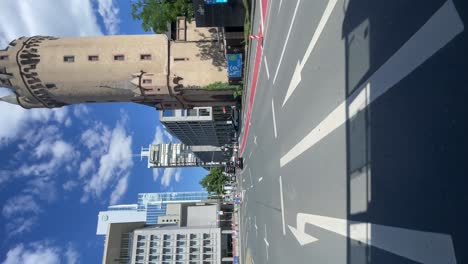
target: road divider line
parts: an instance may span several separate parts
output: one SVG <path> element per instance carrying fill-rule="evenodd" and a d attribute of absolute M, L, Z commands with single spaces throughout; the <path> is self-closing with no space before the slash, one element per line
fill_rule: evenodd
<path fill-rule="evenodd" d="M 266 69 L 267 78 L 269 81 L 270 77 L 269 70 L 266 56 L 264 56 L 265 67 Z"/>
<path fill-rule="evenodd" d="M 276 140 L 277 137 L 277 132 L 276 119 L 275 114 L 274 99 L 272 99 L 272 114 L 273 120 L 274 134 Z"/>
<path fill-rule="evenodd" d="M 280 167 L 283 167 L 320 141 L 337 128 L 353 117 L 360 111 L 364 109 L 376 99 L 393 87 L 451 41 L 464 30 L 464 25 L 452 1 L 453 0 L 449 0 L 396 52 L 359 88 L 329 114 L 299 142 L 286 153 L 280 160 Z M 349 110 L 347 117 L 346 113 L 347 105 Z"/>
<path fill-rule="evenodd" d="M 288 42 L 294 23 L 298 8 L 300 4 L 301 0 L 297 0 L 296 6 L 294 12 L 286 38 L 282 51 L 280 57 L 280 59 L 277 66 L 273 81 L 273 85 L 276 81 L 280 66 L 282 62 L 283 58 Z"/>
<path fill-rule="evenodd" d="M 311 40 L 303 58 L 302 61 L 298 62 L 289 85 L 286 95 L 282 104 L 283 107 L 291 95 L 297 87 L 301 81 L 302 71 L 312 52 L 317 43 L 317 42 L 323 31 L 327 22 L 328 21 L 335 6 L 338 0 L 329 0 Z"/>
<path fill-rule="evenodd" d="M 281 211 L 282 223 L 282 229 L 283 235 L 286 235 L 285 222 L 284 200 L 283 193 L 282 178 L 283 177 L 279 176 L 280 194 Z"/>

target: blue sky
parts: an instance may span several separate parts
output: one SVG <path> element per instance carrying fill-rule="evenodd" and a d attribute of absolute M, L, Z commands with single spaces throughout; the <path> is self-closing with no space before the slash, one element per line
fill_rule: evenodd
<path fill-rule="evenodd" d="M 2 160 L 0 167 L 0 238 L 0 263 L 101 263 L 104 238 L 95 235 L 98 211 L 106 209 L 109 204 L 136 203 L 138 192 L 187 191 L 201 190 L 198 182 L 207 172 L 201 168 L 153 170 L 146 168 L 146 161 L 131 155 L 139 153 L 141 147 L 156 142 L 174 140 L 159 123 L 157 111 L 149 107 L 128 103 L 75 105 L 52 110 L 46 109 L 26 110 L 0 102 L 0 156 Z M 63 36 L 87 36 L 117 34 L 144 34 L 139 22 L 130 18 L 130 0 L 49 0 L 31 1 L 3 0 L 0 12 L 0 49 L 13 39 L 22 36 L 40 35 Z"/>

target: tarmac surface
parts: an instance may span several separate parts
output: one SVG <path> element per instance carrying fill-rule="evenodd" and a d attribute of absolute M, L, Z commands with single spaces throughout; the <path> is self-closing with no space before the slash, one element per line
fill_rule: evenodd
<path fill-rule="evenodd" d="M 241 263 L 468 263 L 468 143 L 468 36 L 465 27 L 468 21 L 468 2 L 461 0 L 402 1 L 327 0 L 267 1 L 255 2 L 253 26 L 254 33 L 264 38 L 251 40 L 241 145 L 244 167 L 239 179 L 244 198 L 240 211 Z"/>

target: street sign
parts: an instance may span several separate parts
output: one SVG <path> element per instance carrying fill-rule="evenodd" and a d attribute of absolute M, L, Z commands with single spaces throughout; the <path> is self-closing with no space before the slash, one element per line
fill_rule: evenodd
<path fill-rule="evenodd" d="M 241 77 L 242 73 L 242 54 L 227 54 L 228 68 L 228 77 L 233 78 L 237 78 Z"/>
<path fill-rule="evenodd" d="M 239 262 L 239 257 L 238 256 L 234 256 L 233 258 L 233 262 L 234 264 L 238 264 Z"/>

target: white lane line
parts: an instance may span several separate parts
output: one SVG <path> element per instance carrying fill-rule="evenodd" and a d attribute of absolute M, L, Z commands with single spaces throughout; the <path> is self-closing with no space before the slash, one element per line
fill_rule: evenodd
<path fill-rule="evenodd" d="M 279 14 L 282 4 L 283 0 L 280 0 L 279 7 L 278 8 L 278 12 L 277 10 L 278 14 Z"/>
<path fill-rule="evenodd" d="M 249 160 L 251 158 L 252 152 L 250 152 L 249 156 Z"/>
<path fill-rule="evenodd" d="M 256 216 L 254 216 L 255 218 L 254 217 L 255 225 L 254 225 L 256 232 L 256 237 L 258 237 L 258 229 L 256 221 Z"/>
<path fill-rule="evenodd" d="M 292 19 L 290 23 L 290 25 L 286 39 L 283 47 L 282 52 L 280 56 L 280 59 L 277 66 L 273 81 L 273 85 L 276 81 L 280 66 L 282 62 L 286 47 L 287 46 L 291 31 L 294 24 L 294 22 L 297 12 L 298 8 L 300 4 L 301 0 L 298 0 L 296 4 L 296 5 Z"/>
<path fill-rule="evenodd" d="M 449 0 L 390 58 L 358 89 L 349 97 L 336 108 L 298 143 L 283 156 L 280 160 L 280 166 L 283 167 L 297 157 L 310 148 L 359 112 L 387 91 L 413 71 L 447 44 L 464 30 L 464 25 L 452 1 Z M 346 106 L 349 105 L 348 117 L 346 115 Z"/>
<path fill-rule="evenodd" d="M 274 101 L 272 98 L 272 104 L 271 102 L 272 108 L 272 114 L 273 120 L 274 132 L 275 140 L 277 137 L 277 130 L 276 121 L 275 112 Z"/>
<path fill-rule="evenodd" d="M 329 19 L 334 8 L 338 0 L 329 0 L 329 1 L 314 33 L 308 47 L 302 60 L 298 63 L 294 72 L 285 97 L 282 106 L 284 106 L 286 102 L 297 87 L 301 81 L 301 73 L 313 50 L 316 45 L 319 38 L 324 29 L 326 24 Z"/>
<path fill-rule="evenodd" d="M 252 176 L 250 168 L 249 169 L 249 174 L 251 183 L 250 188 L 253 188 L 253 183 Z"/>
<path fill-rule="evenodd" d="M 264 241 L 267 247 L 269 247 L 269 243 L 265 237 L 264 240 Z"/>
<path fill-rule="evenodd" d="M 264 60 L 266 71 L 268 81 L 270 78 L 269 70 L 266 56 L 264 56 Z"/>
<path fill-rule="evenodd" d="M 261 182 L 263 179 L 263 177 L 260 177 L 258 180 L 258 182 Z"/>
<path fill-rule="evenodd" d="M 268 239 L 267 241 L 267 236 L 266 223 L 265 225 L 265 234 L 264 241 L 266 246 L 267 260 L 269 259 L 269 251 L 268 253 L 269 249 L 268 251 L 270 245 L 269 244 Z"/>
<path fill-rule="evenodd" d="M 263 45 L 261 46 L 266 46 L 266 43 L 268 38 L 266 37 L 267 35 L 268 30 L 270 27 L 270 13 L 272 4 L 271 1 L 269 1 L 270 3 L 268 4 L 266 16 L 266 27 L 263 31 Z"/>
<path fill-rule="evenodd" d="M 282 221 L 282 227 L 283 235 L 286 235 L 285 222 L 285 215 L 284 204 L 283 189 L 282 182 L 282 178 L 283 177 L 279 176 L 280 194 L 281 211 Z"/>
<path fill-rule="evenodd" d="M 265 28 L 264 26 L 264 22 L 263 11 L 262 0 L 259 0 L 260 4 L 260 8 L 261 22 L 261 27 L 262 27 L 261 31 L 264 32 Z"/>

